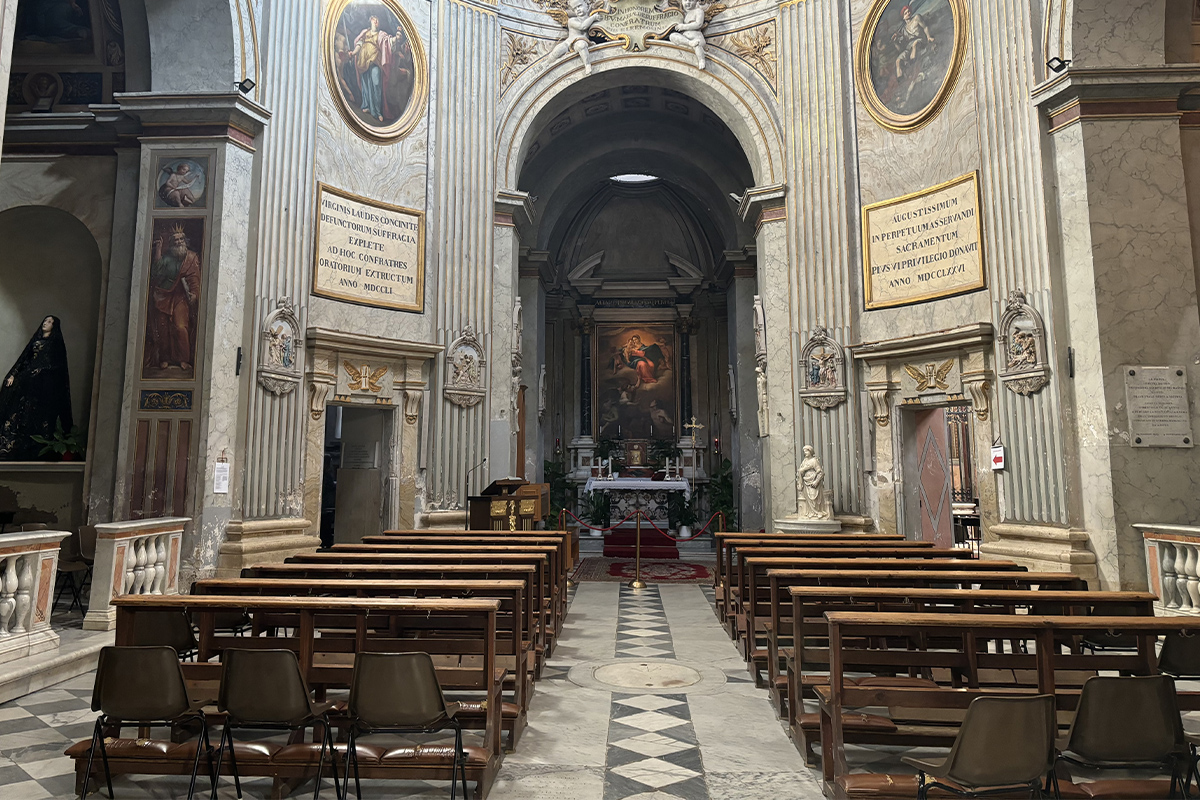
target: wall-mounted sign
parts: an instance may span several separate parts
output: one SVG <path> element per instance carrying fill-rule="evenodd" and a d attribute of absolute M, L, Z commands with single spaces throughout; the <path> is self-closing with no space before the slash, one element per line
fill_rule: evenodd
<path fill-rule="evenodd" d="M 1181 366 L 1153 366 L 1127 365 L 1123 368 L 1124 373 L 1131 446 L 1136 447 L 1169 447 L 1192 448 L 1194 444 L 1187 388 L 1186 370 Z"/>
<path fill-rule="evenodd" d="M 424 283 L 424 216 L 423 212 L 361 198 L 319 183 L 317 239 L 315 249 L 313 293 L 320 296 L 377 307 L 419 312 L 423 311 Z"/>
<path fill-rule="evenodd" d="M 986 284 L 979 213 L 979 193 L 976 173 L 972 173 L 920 192 L 863 207 L 864 297 L 867 310 L 915 303 L 956 295 L 984 288 Z"/>

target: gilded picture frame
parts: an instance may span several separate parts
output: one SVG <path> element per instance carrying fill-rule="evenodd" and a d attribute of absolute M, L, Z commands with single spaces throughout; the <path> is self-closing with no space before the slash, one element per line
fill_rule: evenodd
<path fill-rule="evenodd" d="M 322 64 L 328 87 L 339 113 L 350 129 L 362 138 L 377 144 L 389 144 L 407 136 L 425 114 L 429 88 L 428 63 L 423 44 L 413 21 L 396 0 L 332 0 L 325 13 L 321 40 Z M 358 46 L 365 38 L 371 40 L 374 57 Z M 378 26 L 370 21 L 378 17 Z"/>
<path fill-rule="evenodd" d="M 854 68 L 859 97 L 868 114 L 883 128 L 898 133 L 913 132 L 930 123 L 945 107 L 961 73 L 969 34 L 965 0 L 875 0 L 865 17 L 855 50 Z"/>

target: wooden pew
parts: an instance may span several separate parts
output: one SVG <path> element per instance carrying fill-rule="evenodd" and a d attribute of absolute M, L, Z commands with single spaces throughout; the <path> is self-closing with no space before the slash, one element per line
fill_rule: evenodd
<path fill-rule="evenodd" d="M 924 548 L 919 549 L 861 548 L 854 551 L 857 557 L 851 558 L 842 550 L 821 548 L 797 548 L 786 550 L 775 548 L 746 548 L 741 551 L 733 588 L 731 592 L 728 624 L 743 656 L 751 663 L 757 649 L 756 638 L 760 630 L 755 624 L 756 612 L 761 604 L 770 600 L 766 573 L 770 569 L 790 568 L 875 569 L 910 568 L 913 563 L 919 561 L 923 570 L 959 570 L 967 565 L 978 562 L 965 550 Z M 1024 568 L 1010 561 L 988 562 L 991 569 L 1019 570 Z M 768 609 L 766 615 L 757 614 L 761 620 L 770 616 Z M 757 656 L 765 658 L 765 650 Z"/>
<path fill-rule="evenodd" d="M 731 555 L 739 546 L 789 546 L 794 543 L 815 546 L 842 547 L 860 547 L 864 545 L 897 544 L 904 542 L 904 537 L 898 534 L 796 534 L 786 533 L 764 534 L 752 534 L 728 532 L 714 532 L 714 538 L 717 560 L 714 578 L 714 586 L 719 600 L 723 598 L 727 585 L 728 566 L 731 562 Z M 719 601 L 716 606 L 718 617 L 722 619 L 723 605 Z M 921 542 L 916 546 L 931 547 L 933 543 Z"/>
<path fill-rule="evenodd" d="M 1055 695 L 1060 710 L 1071 711 L 1078 700 L 1078 687 L 1059 685 L 1058 674 L 1111 670 L 1127 674 L 1153 674 L 1157 673 L 1156 637 L 1173 631 L 1200 634 L 1200 619 L 1188 617 L 1114 616 L 1046 616 L 1019 614 L 958 614 L 862 612 L 830 612 L 825 615 L 828 625 L 829 685 L 814 687 L 819 705 L 823 768 L 827 794 L 845 793 L 837 784 L 847 776 L 845 710 L 871 707 L 964 710 L 974 698 L 983 695 L 1026 694 L 1030 691 Z M 900 671 L 911 669 L 947 668 L 962 673 L 965 688 L 858 685 L 846 679 L 849 672 Z M 1085 635 L 1117 631 L 1137 637 L 1137 652 L 1114 651 L 1075 652 L 1061 644 Z M 858 742 L 950 746 L 954 735 L 936 737 L 919 730 L 909 735 L 899 726 L 893 730 L 878 729 L 870 733 L 854 732 L 853 739 Z M 956 639 L 962 643 L 957 649 L 878 650 L 862 646 L 866 643 L 904 638 Z M 982 670 L 1032 670 L 1037 674 L 1033 685 L 1008 688 L 980 687 Z M 1029 646 L 1008 652 L 984 652 L 977 642 L 1025 640 Z M 1181 710 L 1200 710 L 1200 693 L 1179 692 Z"/>
<path fill-rule="evenodd" d="M 851 559 L 879 559 L 916 558 L 956 562 L 973 559 L 971 551 L 954 549 L 894 547 L 887 543 L 850 547 L 827 547 L 806 543 L 793 543 L 787 546 L 745 547 L 729 554 L 729 561 L 726 565 L 726 591 L 724 597 L 726 627 L 731 636 L 737 636 L 733 618 L 746 588 L 746 559 L 750 557 L 764 558 Z M 787 566 L 781 562 L 780 567 Z"/>
<path fill-rule="evenodd" d="M 191 686 L 214 698 L 222 667 L 216 657 L 225 648 L 286 648 L 296 651 L 303 674 L 320 698 L 328 688 L 347 688 L 352 677 L 354 652 L 430 652 L 438 666 L 439 681 L 449 692 L 466 692 L 483 700 L 485 713 L 482 746 L 468 746 L 467 777 L 476 783 L 476 797 L 486 798 L 503 757 L 500 739 L 500 699 L 504 671 L 496 666 L 496 617 L 499 600 L 326 597 L 185 596 L 126 595 L 113 599 L 117 610 L 116 644 L 133 644 L 135 619 L 140 612 L 185 611 L 199 630 L 198 660 L 180 665 Z M 362 777 L 448 781 L 454 778 L 453 758 L 446 755 L 445 748 L 378 748 L 360 756 Z M 140 742 L 110 747 L 108 762 L 113 774 L 187 774 L 191 767 L 190 745 L 160 748 L 141 747 Z M 261 758 L 239 759 L 239 774 L 274 777 L 278 794 L 281 784 L 313 777 L 311 743 L 295 743 L 268 750 Z M 217 634 L 215 615 L 242 610 L 257 613 L 297 613 L 299 626 L 290 634 L 250 637 Z M 349 615 L 356 619 L 354 636 L 316 637 L 326 617 L 340 618 Z M 77 788 L 85 785 L 88 739 L 69 747 L 67 754 L 76 759 Z M 387 635 L 376 635 L 367 617 L 385 616 L 389 621 Z M 458 636 L 432 637 L 424 634 L 448 625 Z"/>
<path fill-rule="evenodd" d="M 560 633 L 562 622 L 561 617 L 565 608 L 556 578 L 551 569 L 550 554 L 518 548 L 482 552 L 469 548 L 465 550 L 444 552 L 355 552 L 327 551 L 312 553 L 300 553 L 288 558 L 285 563 L 337 564 L 355 568 L 372 564 L 469 564 L 478 566 L 531 564 L 538 567 L 540 579 L 544 585 L 544 601 L 543 612 L 547 647 L 551 647 L 555 638 Z"/>
<path fill-rule="evenodd" d="M 788 633 L 790 623 L 791 596 L 788 592 L 791 587 L 865 587 L 931 589 L 940 589 L 1030 590 L 1087 591 L 1087 583 L 1071 573 L 1010 570 L 994 571 L 988 569 L 989 562 L 978 562 L 973 568 L 960 571 L 884 570 L 815 570 L 771 569 L 767 571 L 769 586 L 770 619 L 766 622 L 768 679 L 767 683 L 777 714 L 782 715 L 790 690 L 779 670 L 782 658 L 775 633 Z M 791 715 L 793 710 L 789 707 L 789 724 L 795 722 Z"/>
<path fill-rule="evenodd" d="M 382 543 L 336 544 L 325 553 L 381 553 L 478 554 L 523 552 L 540 553 L 548 555 L 550 572 L 553 577 L 555 590 L 554 596 L 558 602 L 557 617 L 560 623 L 566 611 L 566 581 L 569 573 L 560 538 L 545 542 L 523 540 L 518 543 L 483 543 L 475 542 L 453 543 L 437 543 L 394 541 Z"/>
<path fill-rule="evenodd" d="M 539 675 L 552 647 L 552 638 L 546 634 L 545 587 L 539 566 L 531 564 L 488 565 L 468 564 L 373 564 L 351 565 L 309 563 L 258 564 L 242 570 L 242 578 L 270 578 L 309 581 L 319 585 L 327 581 L 344 579 L 398 581 L 425 580 L 495 580 L 518 579 L 526 582 L 526 600 L 530 615 L 534 648 L 537 655 L 537 669 L 535 674 Z"/>
<path fill-rule="evenodd" d="M 364 537 L 363 541 L 402 540 L 425 540 L 432 541 L 442 539 L 452 540 L 462 538 L 471 538 L 482 537 L 493 541 L 518 543 L 530 538 L 553 538 L 562 542 L 564 558 L 569 570 L 574 568 L 578 561 L 577 538 L 569 531 L 552 530 L 512 531 L 437 529 L 417 529 L 415 530 L 388 530 L 381 534 Z"/>
<path fill-rule="evenodd" d="M 511 702 L 502 702 L 502 729 L 508 736 L 506 750 L 513 751 L 526 725 L 535 669 L 530 609 L 526 603 L 526 580 L 405 580 L 401 581 L 332 579 L 315 582 L 301 579 L 255 578 L 203 579 L 193 584 L 192 595 L 227 595 L 301 597 L 412 597 L 424 599 L 437 598 L 482 598 L 498 600 L 496 653 L 497 665 L 510 673 L 504 687 L 511 691 Z M 289 612 L 285 614 L 259 614 L 254 623 L 254 635 L 271 628 L 296 626 L 298 615 Z M 482 712 L 477 703 L 469 703 L 464 717 L 481 718 Z M 342 624 L 353 630 L 353 617 Z M 378 626 L 378 621 L 368 620 L 369 625 Z"/>
<path fill-rule="evenodd" d="M 776 668 L 781 655 L 786 661 L 785 683 L 781 694 L 785 702 L 789 730 L 799 751 L 812 764 L 812 743 L 816 741 L 815 719 L 803 719 L 800 708 L 803 697 L 812 695 L 813 687 L 826 683 L 829 666 L 825 613 L 843 611 L 909 613 L 1005 614 L 1021 613 L 1044 616 L 1116 614 L 1130 612 L 1135 616 L 1152 616 L 1155 595 L 1143 592 L 1108 592 L 1013 589 L 966 589 L 790 586 L 788 590 L 790 600 L 788 613 L 772 619 L 775 630 L 784 632 L 786 640 L 772 632 L 771 640 L 772 666 Z M 958 684 L 958 672 L 925 674 L 941 683 Z M 1017 677 L 1006 671 L 987 680 L 993 683 L 1011 682 Z M 943 641 L 932 642 L 922 637 L 916 642 L 921 648 L 947 646 Z M 778 678 L 773 673 L 772 687 L 778 686 Z"/>

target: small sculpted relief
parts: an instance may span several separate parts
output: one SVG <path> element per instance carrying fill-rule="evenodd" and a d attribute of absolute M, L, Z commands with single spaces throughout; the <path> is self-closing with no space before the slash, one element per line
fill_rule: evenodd
<path fill-rule="evenodd" d="M 290 394 L 299 385 L 300 375 L 298 356 L 301 340 L 298 333 L 299 325 L 292 302 L 288 297 L 278 301 L 277 309 L 263 322 L 258 378 L 259 384 L 272 393 L 278 395 Z"/>
<path fill-rule="evenodd" d="M 550 50 L 554 42 L 550 40 L 503 29 L 503 58 L 500 74 L 502 91 L 506 90 L 521 73 Z"/>
<path fill-rule="evenodd" d="M 652 43 L 665 42 L 693 50 L 698 69 L 705 69 L 707 44 L 705 30 L 710 21 L 727 7 L 722 3 L 697 0 L 602 0 L 596 3 L 585 0 L 548 0 L 541 4 L 544 11 L 566 28 L 566 36 L 551 51 L 548 61 L 552 63 L 575 52 L 583 63 L 585 76 L 592 72 L 590 49 L 595 37 L 623 43 L 625 50 L 635 52 L 645 51 Z"/>
<path fill-rule="evenodd" d="M 999 326 L 1000 334 L 997 340 L 1001 365 L 1000 379 L 1010 391 L 1026 396 L 1036 393 L 1049 383 L 1049 368 L 1047 356 L 1044 324 L 1039 312 L 1028 304 L 1026 295 L 1020 288 L 1010 292 Z"/>
<path fill-rule="evenodd" d="M 484 369 L 486 362 L 482 345 L 473 329 L 469 325 L 456 340 L 447 348 L 446 365 L 447 372 L 444 396 L 453 403 L 461 407 L 468 408 L 479 404 L 485 395 L 484 376 Z"/>
<path fill-rule="evenodd" d="M 846 397 L 844 349 L 834 340 L 827 329 L 818 326 L 813 332 L 801 353 L 801 395 L 805 403 L 814 408 L 829 409 L 839 405 Z"/>
<path fill-rule="evenodd" d="M 709 38 L 709 43 L 731 53 L 746 62 L 766 79 L 773 90 L 777 90 L 777 80 L 778 76 L 775 21 Z"/>
<path fill-rule="evenodd" d="M 589 75 L 592 71 L 590 51 L 591 42 L 588 36 L 588 31 L 599 22 L 603 14 L 611 13 L 611 7 L 608 0 L 593 4 L 587 0 L 567 0 L 564 7 L 552 7 L 547 9 L 548 14 L 566 28 L 566 37 L 553 48 L 548 61 L 553 62 L 572 52 L 577 54 L 582 62 L 584 75 Z"/>

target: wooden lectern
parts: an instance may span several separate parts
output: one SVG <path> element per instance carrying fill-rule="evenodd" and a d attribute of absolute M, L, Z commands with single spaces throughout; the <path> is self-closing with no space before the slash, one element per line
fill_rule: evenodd
<path fill-rule="evenodd" d="M 472 530 L 534 530 L 539 522 L 549 513 L 549 484 L 532 484 L 522 479 L 510 478 L 493 481 L 480 495 L 468 498 L 468 527 Z"/>

